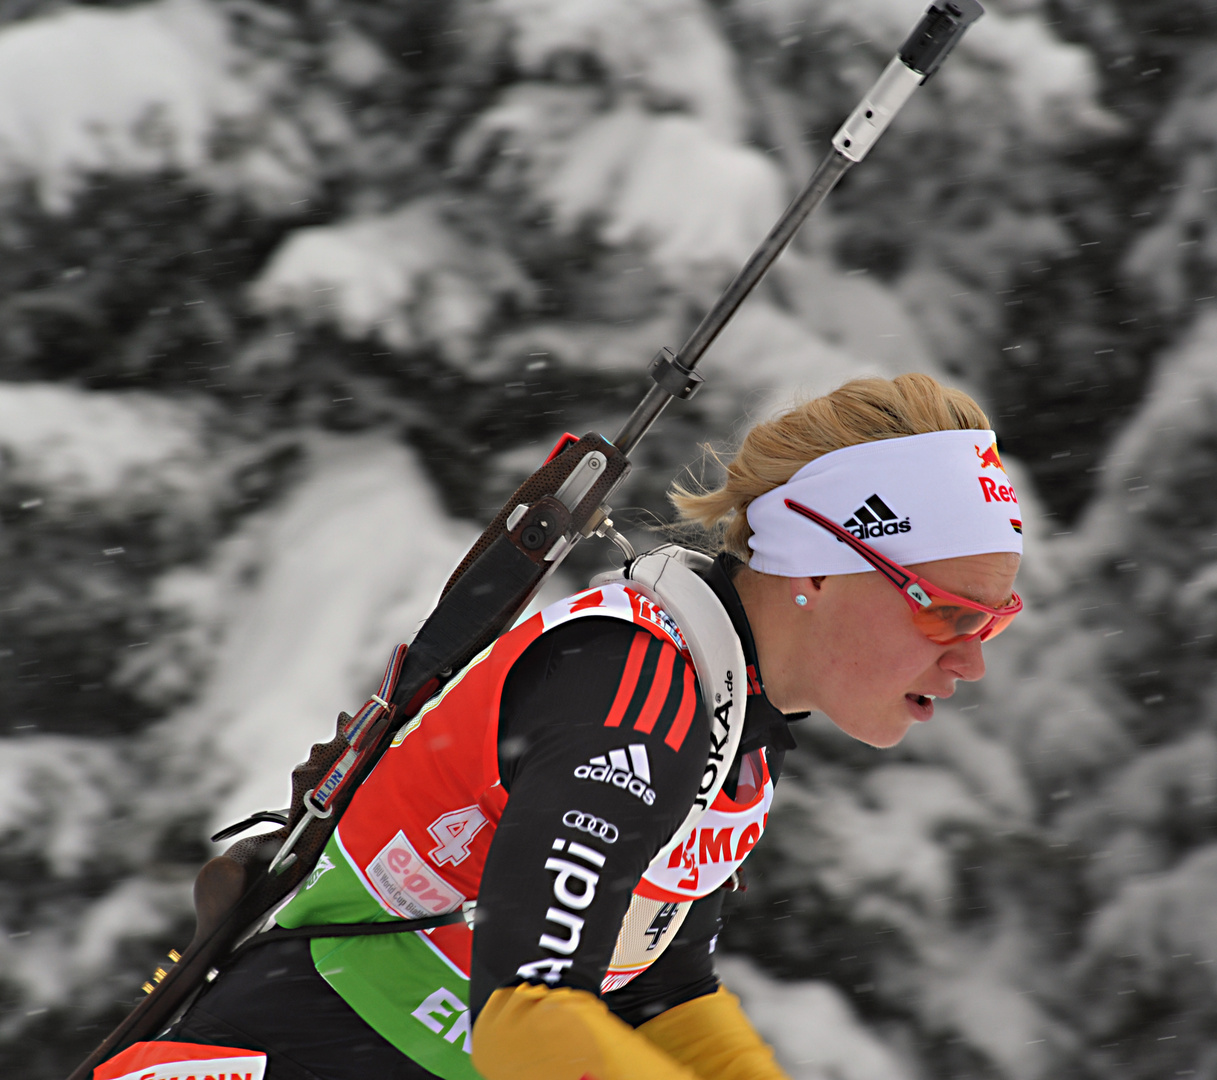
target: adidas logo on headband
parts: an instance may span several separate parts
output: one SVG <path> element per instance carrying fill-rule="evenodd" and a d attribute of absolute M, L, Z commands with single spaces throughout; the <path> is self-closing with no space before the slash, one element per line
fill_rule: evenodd
<path fill-rule="evenodd" d="M 865 540 L 912 531 L 909 517 L 900 520 L 895 512 L 876 494 L 872 494 L 854 513 L 850 519 L 844 522 L 843 526 L 859 539 Z"/>
<path fill-rule="evenodd" d="M 852 536 L 880 547 L 888 558 L 910 565 L 979 553 L 1022 552 L 1022 543 L 1010 519 L 1021 520 L 1015 495 L 992 447 L 996 437 L 988 430 L 950 430 L 877 440 L 836 449 L 807 463 L 786 482 L 753 499 L 747 509 L 752 556 L 748 565 L 761 573 L 790 577 L 862 573 L 868 564 L 829 530 L 807 529 L 806 520 L 788 510 L 790 499 L 839 521 Z"/>

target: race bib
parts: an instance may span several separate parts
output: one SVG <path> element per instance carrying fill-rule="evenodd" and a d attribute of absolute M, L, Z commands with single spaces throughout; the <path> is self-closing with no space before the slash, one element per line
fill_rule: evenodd
<path fill-rule="evenodd" d="M 166 1041 L 137 1043 L 94 1069 L 93 1080 L 263 1080 L 266 1068 L 266 1055 L 261 1052 L 242 1049 Z"/>

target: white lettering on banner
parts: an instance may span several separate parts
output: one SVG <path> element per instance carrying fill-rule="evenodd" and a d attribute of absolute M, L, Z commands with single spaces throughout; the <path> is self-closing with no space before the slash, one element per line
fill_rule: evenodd
<path fill-rule="evenodd" d="M 428 857 L 438 866 L 450 862 L 456 866 L 470 855 L 470 847 L 475 837 L 488 820 L 476 804 L 443 814 L 428 826 L 428 832 L 439 842 L 439 846 L 428 853 Z"/>
<path fill-rule="evenodd" d="M 407 918 L 419 918 L 453 911 L 465 898 L 427 865 L 410 844 L 401 830 L 377 855 L 367 870 L 368 879 L 387 906 L 394 912 Z"/>
<path fill-rule="evenodd" d="M 118 1076 L 103 1072 L 104 1066 L 98 1066 L 97 1075 L 108 1080 L 191 1080 L 196 1077 L 200 1080 L 253 1080 L 262 1080 L 265 1075 L 266 1059 L 264 1055 L 257 1057 L 248 1056 L 206 1059 L 194 1059 L 144 1066 Z"/>
<path fill-rule="evenodd" d="M 458 996 L 445 988 L 441 987 L 424 999 L 411 1015 L 435 1034 L 442 1034 L 446 1042 L 455 1043 L 458 1038 L 465 1037 L 461 1048 L 467 1053 L 471 1053 L 472 1045 L 468 1007 Z M 455 1016 L 455 1019 L 445 1033 L 445 1023 Z"/>
<path fill-rule="evenodd" d="M 445 1041 L 452 1043 L 463 1036 L 464 1040 L 461 1048 L 467 1053 L 471 1053 L 472 1045 L 470 1017 L 469 1009 L 465 1009 L 458 1016 L 456 1021 L 444 1036 Z"/>

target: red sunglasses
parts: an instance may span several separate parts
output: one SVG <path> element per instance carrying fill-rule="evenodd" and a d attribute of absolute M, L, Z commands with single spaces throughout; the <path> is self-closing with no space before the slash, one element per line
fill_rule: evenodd
<path fill-rule="evenodd" d="M 1022 600 L 1013 592 L 1011 602 L 1000 608 L 991 608 L 952 594 L 935 586 L 899 564 L 889 559 L 836 523 L 815 511 L 791 499 L 785 499 L 787 507 L 825 529 L 849 546 L 889 580 L 900 592 L 910 607 L 914 624 L 932 641 L 941 645 L 949 645 L 977 638 L 987 641 L 1000 634 L 1023 608 Z"/>

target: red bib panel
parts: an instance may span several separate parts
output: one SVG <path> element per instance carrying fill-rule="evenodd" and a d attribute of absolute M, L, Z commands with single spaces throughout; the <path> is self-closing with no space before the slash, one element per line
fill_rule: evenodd
<path fill-rule="evenodd" d="M 606 616 L 626 620 L 677 646 L 688 659 L 687 647 L 672 619 L 648 599 L 622 585 L 614 584 L 576 594 L 555 603 L 508 632 L 471 661 L 400 733 L 345 812 L 336 833 L 339 846 L 367 890 L 386 912 L 405 918 L 419 918 L 455 910 L 462 902 L 476 896 L 489 846 L 507 800 L 498 771 L 498 726 L 502 689 L 513 664 L 543 632 L 576 618 Z"/>
<path fill-rule="evenodd" d="M 93 1080 L 181 1080 L 226 1077 L 230 1080 L 263 1080 L 266 1068 L 266 1053 L 251 1050 L 165 1041 L 136 1043 L 93 1070 Z"/>

